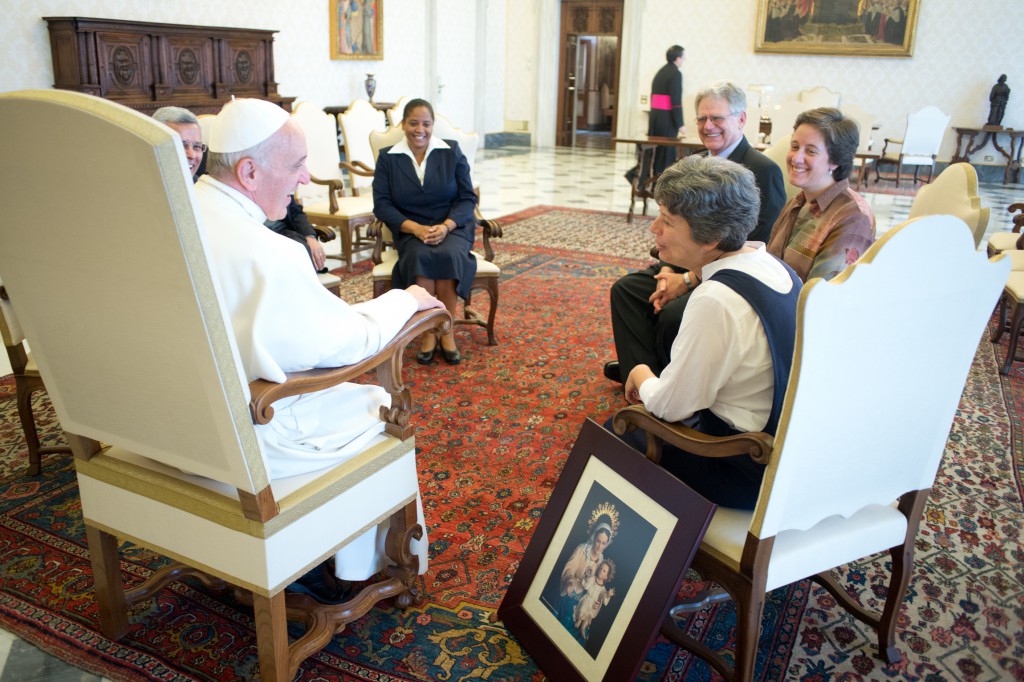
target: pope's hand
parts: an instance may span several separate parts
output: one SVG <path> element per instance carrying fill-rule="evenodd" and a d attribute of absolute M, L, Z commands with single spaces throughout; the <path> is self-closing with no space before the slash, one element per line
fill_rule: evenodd
<path fill-rule="evenodd" d="M 436 308 L 443 308 L 444 304 L 428 292 L 422 287 L 418 285 L 410 285 L 405 291 L 413 296 L 417 304 L 417 311 L 421 311 Z"/>

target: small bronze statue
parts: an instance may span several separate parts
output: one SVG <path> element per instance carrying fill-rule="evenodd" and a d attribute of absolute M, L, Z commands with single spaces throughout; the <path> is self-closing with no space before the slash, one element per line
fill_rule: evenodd
<path fill-rule="evenodd" d="M 987 126 L 1000 126 L 1003 117 L 1010 92 L 1010 88 L 1006 84 L 1007 75 L 1003 74 L 998 78 L 998 82 L 992 87 L 990 94 L 990 111 L 987 122 Z"/>

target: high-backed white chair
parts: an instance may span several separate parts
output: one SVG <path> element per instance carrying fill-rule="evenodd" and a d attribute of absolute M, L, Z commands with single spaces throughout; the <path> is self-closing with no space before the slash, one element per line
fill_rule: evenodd
<path fill-rule="evenodd" d="M 361 230 L 374 221 L 372 196 L 346 196 L 336 135 L 334 119 L 315 103 L 303 102 L 296 106 L 291 119 L 303 130 L 306 140 L 308 153 L 307 164 L 311 178 L 311 183 L 297 187 L 296 197 L 313 226 L 337 230 L 340 238 L 341 257 L 350 272 L 352 268 L 354 251 L 371 247 L 372 243 Z"/>
<path fill-rule="evenodd" d="M 641 406 L 624 407 L 613 419 L 618 433 L 633 425 L 648 431 L 648 457 L 660 459 L 662 438 L 689 452 L 705 456 L 749 455 L 768 466 L 754 511 L 718 507 L 692 564 L 702 577 L 723 586 L 736 601 L 736 645 L 734 670 L 720 655 L 686 635 L 670 617 L 663 625 L 661 634 L 705 659 L 728 680 L 752 680 L 766 592 L 811 576 L 861 621 L 878 628 L 878 653 L 888 664 L 901 660 L 895 645 L 895 628 L 912 573 L 915 538 L 979 340 L 1010 269 L 1008 258 L 992 262 L 975 250 L 973 239 L 963 222 L 950 216 L 930 216 L 906 222 L 882 236 L 857 262 L 831 281 L 816 278 L 805 284 L 800 294 L 793 366 L 775 439 L 761 432 L 718 439 L 654 418 Z M 881 615 L 868 611 L 829 574 L 831 569 L 876 553 L 887 553 L 893 569 Z M 881 337 L 900 340 L 853 373 L 848 370 L 848 359 Z"/>
<path fill-rule="evenodd" d="M 841 97 L 840 93 L 834 92 L 823 86 L 816 86 L 811 88 L 800 91 L 797 96 L 798 101 L 804 106 L 804 110 L 822 107 L 827 107 L 840 108 Z"/>
<path fill-rule="evenodd" d="M 908 218 L 940 214 L 953 215 L 964 221 L 972 231 L 976 248 L 979 247 L 989 220 L 990 208 L 982 206 L 978 191 L 978 180 L 976 170 L 968 163 L 961 162 L 949 166 L 938 175 L 935 181 L 920 188 L 914 198 L 909 213 Z"/>
<path fill-rule="evenodd" d="M 374 131 L 383 131 L 388 127 L 385 112 L 377 110 L 368 100 L 357 99 L 343 112 L 338 115 L 338 124 L 343 141 L 350 185 L 356 196 L 372 196 L 372 172 L 375 162 L 369 144 L 370 133 Z M 353 167 L 364 172 L 354 172 Z"/>
<path fill-rule="evenodd" d="M 928 106 L 917 112 L 908 115 L 906 129 L 902 138 L 885 138 L 881 156 L 876 162 L 876 184 L 880 178 L 879 167 L 883 165 L 896 165 L 896 185 L 898 186 L 903 165 L 914 165 L 914 183 L 918 181 L 918 174 L 920 166 L 927 166 L 929 171 L 927 181 L 930 182 L 938 152 L 951 118 L 936 107 Z M 899 152 L 888 150 L 891 143 L 900 147 Z"/>
<path fill-rule="evenodd" d="M 782 172 L 787 201 L 791 199 L 801 190 L 790 183 L 786 163 L 786 159 L 789 149 L 792 136 L 791 130 L 780 137 L 776 138 L 772 145 L 767 149 L 763 153 L 778 165 Z"/>
<path fill-rule="evenodd" d="M 0 271 L 39 361 L 39 368 L 74 455 L 102 630 L 111 639 L 124 637 L 130 628 L 127 606 L 149 598 L 173 579 L 196 574 L 208 585 L 235 585 L 236 597 L 253 604 L 260 675 L 265 682 L 291 681 L 305 658 L 324 647 L 339 629 L 389 595 L 408 606 L 418 567 L 410 545 L 419 532 L 416 522 L 417 471 L 410 418 L 411 396 L 401 382 L 401 350 L 415 335 L 448 322 L 447 313 L 419 313 L 383 353 L 349 367 L 294 373 L 285 383 L 247 382 L 203 239 L 207 230 L 195 212 L 193 185 L 181 171 L 183 151 L 170 130 L 149 118 L 110 101 L 60 89 L 0 94 L 0 117 L 14 130 L 0 159 L 0 184 L 15 197 L 0 225 Z M 392 393 L 391 409 L 381 411 L 387 429 L 347 462 L 308 474 L 271 481 L 255 430 L 273 419 L 273 402 L 287 396 L 313 392 L 355 376 L 376 365 L 378 380 Z M 355 599 L 335 607 L 318 604 L 304 594 L 285 593 L 287 586 L 371 526 L 390 518 L 387 547 L 394 564 L 387 579 L 361 591 Z M 132 589 L 123 588 L 118 558 L 119 537 L 178 561 Z M 24 231 L 42 204 L 47 206 L 48 229 Z M 303 620 L 305 633 L 290 644 L 286 619 Z M 54 185 L 65 188 L 55 200 Z"/>
<path fill-rule="evenodd" d="M 28 346 L 24 332 L 14 312 L 14 308 L 2 281 L 0 281 L 0 338 L 5 346 L 15 383 L 17 411 L 25 438 L 29 457 L 28 475 L 39 475 L 41 468 L 41 455 L 57 453 L 70 453 L 68 446 L 41 446 L 32 407 L 32 395 L 36 392 L 45 389 L 36 361 Z"/>

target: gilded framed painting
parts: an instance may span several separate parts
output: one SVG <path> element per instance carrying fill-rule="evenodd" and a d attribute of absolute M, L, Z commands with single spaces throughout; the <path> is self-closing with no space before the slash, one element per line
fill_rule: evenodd
<path fill-rule="evenodd" d="M 497 615 L 551 680 L 606 682 L 633 679 L 659 631 L 714 512 L 715 506 L 593 421 L 585 422 Z"/>
<path fill-rule="evenodd" d="M 756 26 L 755 51 L 769 53 L 899 57 L 912 57 L 920 0 L 758 0 L 758 17 Z"/>
<path fill-rule="evenodd" d="M 383 60 L 383 0 L 330 0 L 330 40 L 331 58 L 337 60 Z"/>

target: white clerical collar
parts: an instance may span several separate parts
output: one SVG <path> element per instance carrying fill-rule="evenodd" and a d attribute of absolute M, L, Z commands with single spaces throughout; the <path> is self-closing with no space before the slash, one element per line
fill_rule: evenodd
<path fill-rule="evenodd" d="M 407 154 L 416 164 L 416 158 L 408 144 L 407 138 L 404 137 L 390 149 L 389 154 Z M 449 149 L 450 147 L 445 141 L 435 135 L 431 135 L 428 142 L 428 146 L 424 156 L 424 164 L 432 151 L 436 149 Z"/>
<path fill-rule="evenodd" d="M 242 194 L 232 187 L 216 179 L 209 175 L 203 175 L 196 183 L 203 183 L 220 192 L 238 204 L 247 214 L 260 223 L 264 223 L 267 219 L 265 212 L 254 202 L 250 199 Z"/>

